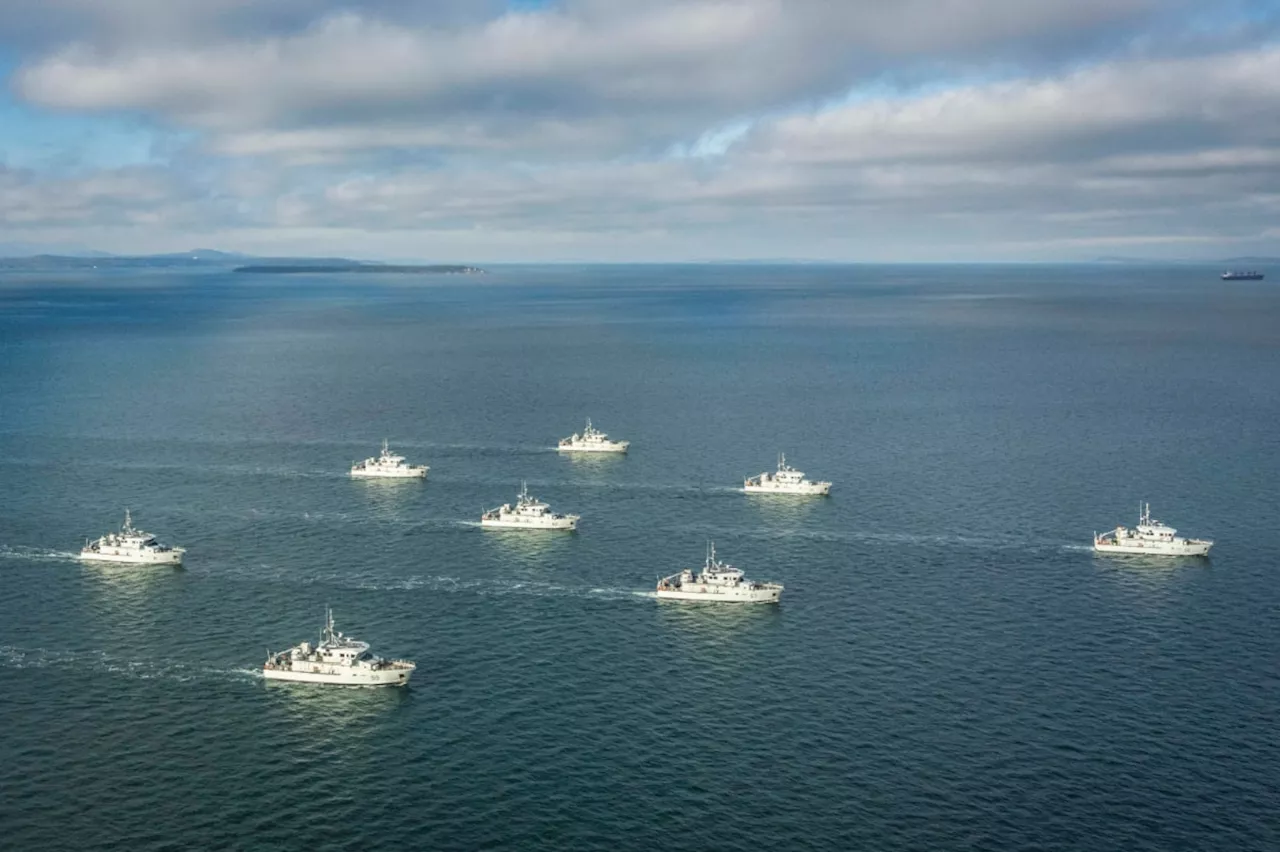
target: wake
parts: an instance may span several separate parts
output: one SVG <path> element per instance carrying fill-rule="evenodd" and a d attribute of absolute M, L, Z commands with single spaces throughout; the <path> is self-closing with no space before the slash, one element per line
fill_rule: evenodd
<path fill-rule="evenodd" d="M 0 545 L 0 559 L 9 559 L 33 561 L 78 562 L 78 553 L 23 546 Z"/>
<path fill-rule="evenodd" d="M 57 669 L 93 673 L 106 673 L 134 680 L 160 680 L 180 682 L 213 681 L 249 681 L 262 679 L 261 670 L 241 667 L 222 668 L 168 661 L 141 661 L 124 659 L 100 650 L 68 651 L 10 646 L 0 646 L 0 668 L 19 669 Z"/>

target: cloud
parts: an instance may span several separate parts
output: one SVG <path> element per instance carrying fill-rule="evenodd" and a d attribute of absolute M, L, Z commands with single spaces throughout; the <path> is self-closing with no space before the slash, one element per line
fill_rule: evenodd
<path fill-rule="evenodd" d="M 236 40 L 293 34 L 322 18 L 355 7 L 381 19 L 415 25 L 455 26 L 486 20 L 501 13 L 507 6 L 502 0 L 432 0 L 418 3 L 399 0 L 274 0 L 253 3 L 246 0 L 40 0 L 6 0 L 0 7 L 0 44 L 20 53 L 76 42 L 110 53 L 161 46 L 186 48 Z"/>
<path fill-rule="evenodd" d="M 1144 151 L 1193 147 L 1215 141 L 1248 139 L 1270 142 L 1280 140 L 1280 48 L 1265 49 L 1191 58 L 1103 63 L 1059 77 L 964 86 L 918 97 L 887 97 L 783 119 L 757 135 L 753 143 L 759 154 L 809 162 L 910 162 L 918 158 L 935 159 L 942 154 L 955 161 L 983 160 L 1004 163 L 1021 159 L 1089 159 L 1103 152 L 1139 148 Z"/>
<path fill-rule="evenodd" d="M 98 170 L 82 175 L 62 177 L 47 177 L 26 169 L 12 169 L 0 166 L 0 225 L 12 231 L 28 231 L 50 226 L 172 227 L 204 225 L 224 217 L 223 203 L 198 186 L 181 182 L 172 170 L 147 167 L 134 167 Z"/>
<path fill-rule="evenodd" d="M 281 226 L 385 231 L 484 228 L 589 235 L 688 230 L 722 237 L 729 232 L 778 235 L 788 227 L 833 242 L 845 234 L 851 248 L 859 245 L 858 231 L 896 230 L 903 245 L 922 234 L 945 235 L 957 243 L 973 233 L 1010 244 L 1023 239 L 1073 247 L 1114 242 L 1117 228 L 1140 245 L 1173 244 L 1182 234 L 1189 242 L 1259 240 L 1280 203 L 1280 47 L 1182 60 L 1114 62 L 1058 77 L 963 86 L 950 91 L 895 95 L 760 121 L 711 159 L 672 157 L 637 161 L 440 169 L 407 168 L 353 177 L 285 194 L 277 211 Z"/>
<path fill-rule="evenodd" d="M 30 32 L 12 87 L 31 107 L 114 119 L 131 115 L 176 135 L 171 163 L 62 176 L 0 171 L 0 223 L 23 227 L 163 227 L 234 235 L 246 248 L 272 244 L 272 237 L 330 252 L 335 241 L 437 257 L 437 246 L 496 251 L 473 259 L 544 257 L 543 246 L 577 247 L 577 257 L 666 256 L 758 254 L 889 259 L 1073 250 L 1096 245 L 1266 245 L 1280 204 L 1280 53 L 1267 15 L 1249 17 L 1246 1 L 1203 6 L 1180 0 L 903 0 L 899 3 L 760 0 L 573 0 L 511 10 L 504 3 L 283 0 L 269 5 L 231 0 L 12 0 L 0 9 L 0 45 Z"/>
<path fill-rule="evenodd" d="M 584 0 L 459 23 L 389 17 L 387 5 L 302 18 L 298 4 L 285 3 L 266 33 L 239 38 L 230 22 L 247 7 L 232 0 L 201 4 L 130 0 L 133 7 L 157 8 L 156 21 L 181 21 L 191 30 L 205 18 L 222 22 L 203 43 L 161 37 L 133 42 L 87 38 L 26 64 L 15 77 L 18 90 L 32 102 L 63 109 L 139 111 L 212 133 L 218 151 L 233 153 L 342 150 L 387 146 L 369 128 L 387 128 L 400 145 L 412 147 L 560 150 L 575 137 L 566 127 L 582 129 L 576 149 L 666 146 L 736 118 L 839 95 L 860 80 L 914 65 L 1066 56 L 1082 42 L 1135 25 L 1168 4 L 1148 0 L 1077 0 L 1071 3 L 1001 0 L 828 3 L 824 0 L 704 0 L 642 3 Z"/>

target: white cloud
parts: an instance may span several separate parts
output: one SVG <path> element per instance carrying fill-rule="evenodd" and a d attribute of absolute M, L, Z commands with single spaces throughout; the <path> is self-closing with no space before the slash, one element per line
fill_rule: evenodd
<path fill-rule="evenodd" d="M 966 86 L 918 97 L 887 97 L 783 119 L 757 135 L 751 144 L 760 155 L 817 163 L 887 162 L 902 163 L 919 159 L 980 160 L 999 162 L 1024 160 L 1090 158 L 1099 150 L 1136 149 L 1146 152 L 1200 145 L 1207 139 L 1280 140 L 1280 48 L 1182 60 L 1130 61 L 1098 65 L 1060 77 Z"/>
<path fill-rule="evenodd" d="M 49 34 L 13 79 L 16 89 L 33 105 L 92 114 L 138 114 L 199 139 L 171 168 L 60 178 L 0 171 L 0 221 L 10 227 L 107 226 L 205 227 L 252 249 L 278 235 L 296 251 L 310 239 L 320 253 L 356 243 L 438 258 L 433 246 L 476 247 L 475 260 L 545 257 L 544 245 L 583 257 L 782 255 L 935 257 L 984 251 L 1074 250 L 1115 241 L 1147 246 L 1266 245 L 1280 199 L 1280 48 L 1271 42 L 1193 37 L 1182 0 L 999 0 L 830 3 L 823 0 L 652 1 L 574 0 L 526 11 L 498 11 L 502 4 L 283 2 L 161 0 L 50 0 L 50 9 L 83 12 L 75 21 L 53 21 L 26 0 L 12 0 L 45 20 Z M 1180 24 L 1176 51 L 1134 35 L 1157 31 Z"/>
<path fill-rule="evenodd" d="M 57 232 L 59 240 L 75 236 L 69 229 L 118 228 L 173 230 L 223 226 L 239 215 L 236 200 L 172 168 L 144 166 L 92 170 L 81 174 L 53 176 L 26 169 L 13 169 L 0 166 L 0 225 L 7 238 L 18 236 L 38 241 L 45 231 Z"/>
<path fill-rule="evenodd" d="M 1260 238 L 1280 195 L 1280 91 L 1271 72 L 1280 65 L 1280 48 L 1161 63 L 1116 62 L 1058 78 L 964 87 L 957 91 L 863 101 L 807 115 L 763 120 L 711 161 L 689 158 L 515 167 L 484 166 L 368 174 L 287 195 L 289 227 L 366 228 L 391 231 L 486 227 L 595 235 L 633 230 L 739 228 L 742 233 L 768 233 L 780 221 L 832 238 L 851 229 L 892 225 L 911 233 L 952 233 L 977 227 L 1002 237 L 1018 234 L 1068 247 L 1112 238 L 1119 222 L 1138 244 L 1149 245 L 1183 232 L 1191 243 L 1213 234 L 1228 242 Z"/>
<path fill-rule="evenodd" d="M 522 11 L 458 27 L 389 19 L 372 13 L 336 12 L 284 32 L 244 38 L 220 37 L 192 45 L 178 38 L 119 44 L 86 39 L 29 62 L 15 78 L 20 92 L 34 102 L 66 109 L 143 111 L 220 136 L 219 151 L 350 148 L 369 127 L 388 126 L 410 145 L 460 147 L 444 129 L 464 129 L 463 142 L 488 137 L 490 146 L 511 147 L 524 139 L 523 126 L 582 125 L 587 138 L 616 147 L 626 142 L 664 146 L 758 111 L 838 94 L 861 78 L 906 63 L 1005 58 L 1030 52 L 1050 56 L 1077 38 L 1135 21 L 1159 5 L 1155 0 L 1076 0 L 1070 3 L 999 0 L 829 3 L 824 0 L 707 0 L 643 3 L 590 1 Z M 242 7 L 231 0 L 219 0 L 200 14 L 223 18 Z M 594 133 L 594 123 L 626 127 L 626 132 Z M 535 132 L 529 145 L 558 141 Z"/>

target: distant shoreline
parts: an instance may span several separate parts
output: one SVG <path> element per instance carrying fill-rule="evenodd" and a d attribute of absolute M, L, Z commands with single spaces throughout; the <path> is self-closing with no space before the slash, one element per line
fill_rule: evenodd
<path fill-rule="evenodd" d="M 343 273 L 416 274 L 484 274 L 484 270 L 476 267 L 460 265 L 402 265 L 380 264 L 340 264 L 322 265 L 300 264 L 293 265 L 279 264 L 261 264 L 236 267 L 233 271 L 237 273 L 280 274 L 325 273 Z"/>

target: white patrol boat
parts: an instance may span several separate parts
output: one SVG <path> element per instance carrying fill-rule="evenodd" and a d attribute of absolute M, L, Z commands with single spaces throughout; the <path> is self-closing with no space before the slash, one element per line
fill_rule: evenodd
<path fill-rule="evenodd" d="M 1094 535 L 1094 550 L 1099 553 L 1174 556 L 1206 556 L 1213 544 L 1212 540 L 1192 539 L 1177 536 L 1175 529 L 1151 518 L 1149 503 L 1140 505 L 1140 521 L 1134 530 L 1121 526 L 1109 532 Z"/>
<path fill-rule="evenodd" d="M 806 479 L 804 473 L 789 466 L 785 460 L 785 454 L 780 454 L 776 473 L 764 472 L 757 476 L 745 478 L 743 489 L 745 493 L 754 494 L 819 495 L 829 495 L 832 483 L 825 481 L 811 481 Z"/>
<path fill-rule="evenodd" d="M 266 679 L 345 686 L 405 686 L 417 664 L 407 660 L 388 660 L 371 655 L 368 643 L 350 638 L 335 630 L 331 609 L 326 609 L 326 622 L 317 645 L 305 642 L 286 651 L 275 653 L 269 652 L 262 672 Z"/>
<path fill-rule="evenodd" d="M 118 533 L 110 533 L 92 541 L 87 541 L 78 558 L 84 560 L 137 564 L 165 564 L 180 565 L 185 552 L 183 548 L 161 545 L 152 534 L 136 529 L 132 525 L 130 512 L 127 508 L 123 524 Z"/>
<path fill-rule="evenodd" d="M 627 453 L 630 441 L 609 440 L 607 434 L 598 430 L 593 427 L 589 417 L 581 434 L 576 433 L 559 441 L 558 451 L 565 452 Z"/>
<path fill-rule="evenodd" d="M 575 530 L 580 515 L 552 513 L 548 504 L 539 501 L 528 494 L 526 483 L 522 481 L 522 485 L 516 505 L 504 504 L 498 508 L 486 511 L 482 514 L 481 527 L 520 530 Z"/>
<path fill-rule="evenodd" d="M 353 478 L 426 478 L 429 467 L 425 465 L 412 466 L 407 464 L 404 457 L 390 451 L 388 443 L 384 438 L 380 456 L 371 457 L 361 462 L 353 463 L 350 473 Z"/>
<path fill-rule="evenodd" d="M 778 583 L 748 581 L 740 569 L 717 560 L 713 543 L 709 542 L 705 564 L 700 574 L 689 568 L 659 580 L 654 596 L 660 599 L 722 603 L 778 603 L 784 587 Z"/>

